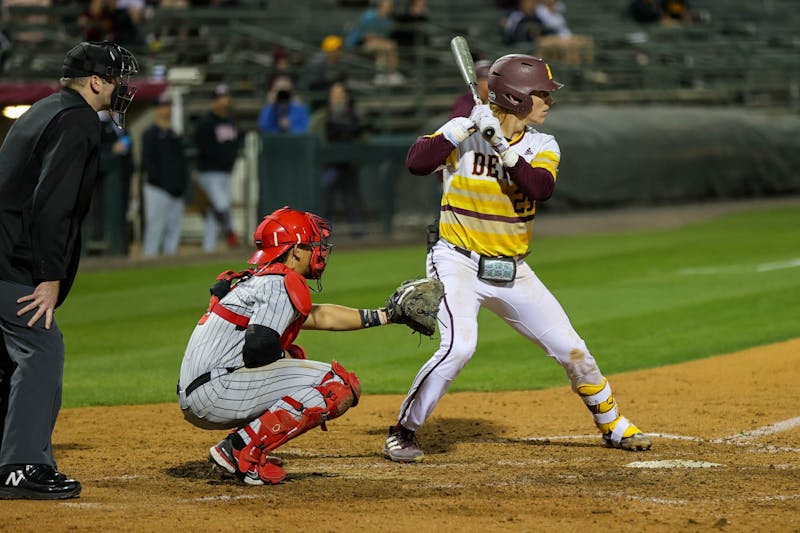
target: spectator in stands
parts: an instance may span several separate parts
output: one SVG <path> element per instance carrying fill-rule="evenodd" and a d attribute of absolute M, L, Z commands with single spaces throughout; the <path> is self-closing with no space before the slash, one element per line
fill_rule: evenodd
<path fill-rule="evenodd" d="M 345 82 L 347 77 L 345 66 L 341 63 L 343 39 L 337 35 L 328 35 L 322 40 L 320 51 L 312 57 L 307 68 L 308 89 L 311 93 L 310 108 L 314 111 L 324 106 L 327 101 L 328 90 L 334 82 Z"/>
<path fill-rule="evenodd" d="M 278 46 L 272 49 L 272 63 L 266 83 L 266 87 L 272 87 L 277 79 L 281 77 L 289 77 L 293 84 L 297 81 L 295 78 L 293 71 L 292 59 L 288 50 L 280 46 Z"/>
<path fill-rule="evenodd" d="M 145 9 L 146 7 L 145 0 L 109 0 L 114 7 L 115 31 L 116 38 L 119 43 L 129 45 L 137 45 L 143 42 L 139 28 L 144 21 Z"/>
<path fill-rule="evenodd" d="M 395 23 L 395 28 L 390 35 L 401 49 L 411 49 L 416 45 L 424 47 L 428 45 L 429 41 L 427 34 L 422 26 L 429 21 L 428 6 L 428 0 L 409 0 L 404 10 L 394 13 L 393 18 Z"/>
<path fill-rule="evenodd" d="M 321 182 L 324 194 L 323 218 L 336 221 L 336 201 L 340 201 L 351 225 L 351 234 L 355 239 L 365 236 L 363 207 L 359 185 L 359 165 L 349 161 L 329 163 L 324 166 Z M 326 143 L 347 143 L 362 142 L 366 139 L 367 127 L 344 83 L 337 82 L 330 86 L 327 105 L 312 116 L 310 131 L 320 136 Z"/>
<path fill-rule="evenodd" d="M 144 257 L 153 257 L 161 253 L 165 255 L 176 255 L 179 246 L 184 213 L 184 195 L 190 181 L 190 171 L 183 140 L 171 127 L 172 102 L 165 92 L 156 100 L 154 122 L 142 135 L 142 169 L 146 179 L 142 187 L 144 214 L 144 230 L 142 252 Z"/>
<path fill-rule="evenodd" d="M 115 37 L 115 21 L 114 10 L 108 0 L 89 0 L 88 4 L 78 18 L 78 25 L 81 29 L 84 41 L 97 42 L 107 40 L 113 41 Z"/>
<path fill-rule="evenodd" d="M 692 22 L 693 17 L 690 8 L 688 0 L 662 0 L 662 9 L 665 16 L 674 21 L 680 24 L 688 24 Z"/>
<path fill-rule="evenodd" d="M 477 81 L 478 92 L 481 98 L 484 103 L 488 101 L 488 80 L 489 72 L 492 62 L 488 60 L 478 60 L 474 65 Z M 454 101 L 450 112 L 449 119 L 460 116 L 465 117 L 469 117 L 475 104 L 471 90 L 467 91 L 461 95 Z"/>
<path fill-rule="evenodd" d="M 263 107 L 258 119 L 258 126 L 260 131 L 266 133 L 281 133 L 300 134 L 308 131 L 310 118 L 307 106 L 298 98 L 294 94 L 294 84 L 289 76 L 282 76 L 276 79 L 270 91 L 267 104 Z"/>
<path fill-rule="evenodd" d="M 594 43 L 591 36 L 573 34 L 569 28 L 564 13 L 567 7 L 561 0 L 542 0 L 536 6 L 535 13 L 541 24 L 541 34 L 538 41 L 540 55 L 547 60 L 560 61 L 573 66 L 593 64 Z"/>
<path fill-rule="evenodd" d="M 397 44 L 390 36 L 393 29 L 393 22 L 392 15 L 394 7 L 393 0 L 378 0 L 376 7 L 368 9 L 363 13 L 355 27 L 346 37 L 345 42 L 347 48 L 359 50 L 375 58 L 376 75 L 372 81 L 377 85 L 400 85 L 405 83 L 405 78 L 398 72 L 399 60 Z"/>
<path fill-rule="evenodd" d="M 688 0 L 631 0 L 628 6 L 628 14 L 635 21 L 640 23 L 649 24 L 656 23 L 668 26 L 674 26 L 682 24 L 690 23 L 692 18 L 689 6 Z"/>
<path fill-rule="evenodd" d="M 511 45 L 522 43 L 530 44 L 535 49 L 540 35 L 542 32 L 542 24 L 536 14 L 537 0 L 519 0 L 517 8 L 509 13 L 501 23 L 503 30 L 503 39 L 506 44 Z"/>
<path fill-rule="evenodd" d="M 232 172 L 241 144 L 241 139 L 236 122 L 231 115 L 231 99 L 228 85 L 220 84 L 213 90 L 211 110 L 201 118 L 195 129 L 194 140 L 198 153 L 197 157 L 198 181 L 200 188 L 208 203 L 205 218 L 204 234 L 202 247 L 205 252 L 212 252 L 216 250 L 219 233 L 223 232 L 230 247 L 238 247 L 239 239 L 233 228 L 231 213 L 232 197 Z"/>

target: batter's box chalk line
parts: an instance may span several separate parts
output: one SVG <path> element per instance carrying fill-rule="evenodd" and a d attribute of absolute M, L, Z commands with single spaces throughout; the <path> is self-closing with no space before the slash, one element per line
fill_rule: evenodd
<path fill-rule="evenodd" d="M 645 432 L 655 438 L 703 443 L 732 445 L 750 448 L 755 451 L 775 453 L 776 452 L 791 452 L 800 453 L 800 448 L 781 447 L 753 442 L 758 438 L 777 434 L 788 431 L 800 425 L 800 416 L 724 437 L 710 439 L 693 436 L 664 433 Z M 524 442 L 546 444 L 551 442 L 595 440 L 599 438 L 599 434 L 583 435 L 557 435 L 538 437 L 501 438 L 483 439 L 482 442 L 507 443 Z"/>

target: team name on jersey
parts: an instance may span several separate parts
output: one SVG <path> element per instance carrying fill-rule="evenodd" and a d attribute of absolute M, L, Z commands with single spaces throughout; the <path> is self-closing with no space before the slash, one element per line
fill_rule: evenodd
<path fill-rule="evenodd" d="M 487 142 L 474 134 L 451 153 L 443 173 L 443 192 L 441 205 L 440 232 L 443 237 L 452 243 L 488 256 L 514 256 L 526 253 L 532 233 L 536 207 L 534 202 L 522 193 L 506 173 L 499 157 Z M 533 166 L 545 168 L 556 177 L 560 154 L 559 147 L 552 136 L 529 130 L 511 142 L 511 149 L 516 150 L 523 159 Z"/>

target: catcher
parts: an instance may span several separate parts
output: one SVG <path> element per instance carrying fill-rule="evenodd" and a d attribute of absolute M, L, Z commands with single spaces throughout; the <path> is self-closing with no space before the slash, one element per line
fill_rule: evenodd
<path fill-rule="evenodd" d="M 356 309 L 333 304 L 313 304 L 306 279 L 317 280 L 318 290 L 330 250 L 331 225 L 314 214 L 284 207 L 265 217 L 254 232 L 257 249 L 250 260 L 251 268 L 239 272 L 227 271 L 220 274 L 212 288 L 209 306 L 192 333 L 182 362 L 177 390 L 181 409 L 187 421 L 202 429 L 234 429 L 231 433 L 210 449 L 210 461 L 249 485 L 277 484 L 286 477 L 280 460 L 269 453 L 289 440 L 317 426 L 325 430 L 326 421 L 337 417 L 358 403 L 361 387 L 358 378 L 335 360 L 330 364 L 307 359 L 304 349 L 294 343 L 301 329 L 332 330 L 352 330 L 402 322 L 416 331 L 429 335 L 435 332 L 437 310 L 444 293 L 442 283 L 432 279 L 406 281 L 388 299 L 385 307 L 374 309 Z"/>

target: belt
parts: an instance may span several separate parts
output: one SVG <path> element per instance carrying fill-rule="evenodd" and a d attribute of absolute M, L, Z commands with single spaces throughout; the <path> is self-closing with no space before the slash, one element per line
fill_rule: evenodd
<path fill-rule="evenodd" d="M 186 388 L 184 393 L 186 398 L 195 390 L 206 383 L 210 382 L 211 376 L 211 372 L 207 372 L 202 374 L 193 380 Z M 238 368 L 225 368 L 228 374 L 234 372 Z M 180 390 L 179 383 L 177 387 L 178 393 Z"/>
<path fill-rule="evenodd" d="M 451 245 L 454 250 L 460 253 L 468 258 L 472 259 L 472 253 L 471 251 L 452 244 Z"/>
<path fill-rule="evenodd" d="M 470 259 L 479 259 L 482 257 L 487 257 L 494 258 L 490 256 L 482 256 L 482 255 L 464 248 L 460 247 L 449 242 L 445 241 L 447 245 L 451 247 L 455 251 L 461 254 Z M 524 254 L 516 256 L 502 256 L 518 261 L 525 258 L 530 252 Z"/>

